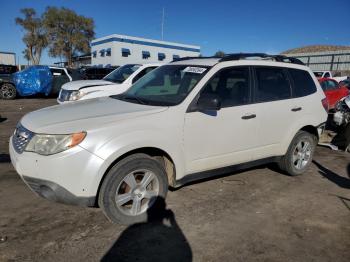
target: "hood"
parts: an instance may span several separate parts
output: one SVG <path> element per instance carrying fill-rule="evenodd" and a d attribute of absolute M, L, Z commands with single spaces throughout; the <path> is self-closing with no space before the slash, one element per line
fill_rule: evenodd
<path fill-rule="evenodd" d="M 67 83 L 62 86 L 62 89 L 69 90 L 79 90 L 85 88 L 99 86 L 114 85 L 118 85 L 114 83 L 109 81 L 101 80 L 79 80 L 77 81 L 72 81 Z"/>
<path fill-rule="evenodd" d="M 111 123 L 115 123 L 117 121 L 127 120 L 144 115 L 161 112 L 167 109 L 167 107 L 150 106 L 126 102 L 108 97 L 103 97 L 94 99 L 61 105 L 52 106 L 29 113 L 22 118 L 21 123 L 24 127 L 36 133 L 59 134 L 65 134 L 89 130 L 102 127 Z"/>

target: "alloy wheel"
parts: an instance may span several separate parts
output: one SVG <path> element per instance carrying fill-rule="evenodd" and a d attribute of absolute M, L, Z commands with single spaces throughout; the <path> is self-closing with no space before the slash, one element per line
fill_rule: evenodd
<path fill-rule="evenodd" d="M 292 158 L 293 164 L 294 165 L 296 169 L 300 170 L 304 168 L 309 162 L 311 158 L 312 150 L 312 146 L 310 142 L 301 140 L 303 141 L 299 141 L 295 148 L 293 152 Z"/>
<path fill-rule="evenodd" d="M 152 171 L 144 169 L 140 169 L 132 172 L 125 176 L 124 178 L 118 186 L 117 191 L 115 196 L 115 200 L 117 208 L 123 213 L 130 216 L 135 216 L 139 215 L 144 212 L 152 206 L 156 200 L 156 198 L 159 194 L 160 187 L 158 178 Z"/>

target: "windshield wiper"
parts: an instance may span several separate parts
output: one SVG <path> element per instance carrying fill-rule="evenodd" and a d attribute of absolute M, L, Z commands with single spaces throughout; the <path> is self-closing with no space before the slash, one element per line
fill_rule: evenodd
<path fill-rule="evenodd" d="M 103 79 L 103 80 L 111 82 L 116 84 L 120 84 L 124 82 L 123 81 L 114 79 Z"/>
<path fill-rule="evenodd" d="M 144 100 L 143 100 L 140 98 L 134 95 L 124 95 L 123 94 L 122 99 L 129 100 L 137 101 L 139 104 L 149 104 Z"/>

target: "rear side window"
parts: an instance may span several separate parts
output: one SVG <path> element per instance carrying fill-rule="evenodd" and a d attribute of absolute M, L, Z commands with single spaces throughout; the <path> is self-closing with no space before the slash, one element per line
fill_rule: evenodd
<path fill-rule="evenodd" d="M 256 67 L 255 69 L 257 81 L 255 82 L 257 83 L 255 93 L 255 98 L 257 102 L 265 102 L 279 100 L 287 99 L 291 98 L 291 92 L 290 83 L 284 69 L 276 67 Z"/>
<path fill-rule="evenodd" d="M 317 89 L 313 80 L 308 72 L 304 70 L 294 69 L 288 69 L 293 81 L 294 86 L 293 84 L 294 97 L 301 97 L 309 95 L 315 93 Z"/>

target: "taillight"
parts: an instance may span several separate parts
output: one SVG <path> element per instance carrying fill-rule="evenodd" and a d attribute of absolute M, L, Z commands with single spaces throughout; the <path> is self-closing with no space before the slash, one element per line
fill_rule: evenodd
<path fill-rule="evenodd" d="M 329 108 L 329 104 L 327 98 L 325 98 L 321 100 L 323 106 L 326 112 L 328 113 Z"/>

